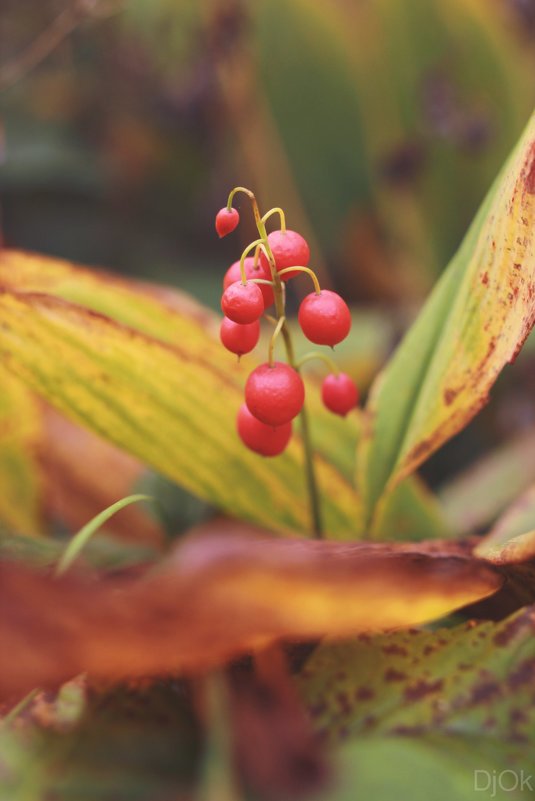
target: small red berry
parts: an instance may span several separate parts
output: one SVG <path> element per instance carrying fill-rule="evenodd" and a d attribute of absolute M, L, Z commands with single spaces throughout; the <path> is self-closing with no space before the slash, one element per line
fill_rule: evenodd
<path fill-rule="evenodd" d="M 280 271 L 288 267 L 295 266 L 307 266 L 310 258 L 310 249 L 305 239 L 297 232 L 290 230 L 278 230 L 271 232 L 268 236 L 268 241 L 275 260 L 277 270 Z M 263 253 L 260 258 L 265 271 L 270 273 L 269 263 Z M 298 275 L 300 271 L 292 271 L 280 277 L 285 281 Z"/>
<path fill-rule="evenodd" d="M 274 426 L 280 426 L 290 421 L 300 412 L 304 402 L 305 391 L 303 382 L 297 371 L 287 364 L 276 361 L 272 367 L 267 363 L 258 366 L 250 375 L 245 386 L 245 398 L 248 409 L 256 418 L 267 425 Z"/>
<path fill-rule="evenodd" d="M 244 262 L 245 273 L 247 279 L 256 278 L 271 280 L 271 275 L 268 270 L 267 275 L 259 260 L 257 269 L 254 268 L 254 257 L 245 257 Z M 224 276 L 223 287 L 225 289 L 231 284 L 241 279 L 240 261 L 235 261 L 229 268 Z M 274 303 L 274 296 L 272 287 L 265 284 L 258 284 L 264 299 L 264 308 L 267 309 Z"/>
<path fill-rule="evenodd" d="M 291 437 L 292 431 L 292 423 L 288 422 L 280 426 L 268 426 L 253 416 L 244 403 L 238 412 L 237 421 L 237 430 L 242 441 L 250 450 L 267 457 L 277 456 L 284 451 Z"/>
<path fill-rule="evenodd" d="M 347 335 L 351 327 L 351 317 L 349 309 L 344 300 L 336 293 L 329 290 L 322 290 L 319 294 L 313 292 L 304 298 L 299 308 L 298 317 L 299 323 L 306 337 L 312 342 L 316 344 L 333 346 L 343 340 Z"/>
<path fill-rule="evenodd" d="M 240 282 L 236 282 L 230 285 L 224 292 L 221 301 L 221 307 L 225 316 L 235 323 L 246 324 L 252 323 L 260 318 L 264 310 L 264 302 L 262 294 L 257 284 L 248 281 L 244 284 Z"/>
<path fill-rule="evenodd" d="M 327 375 L 322 384 L 322 399 L 325 406 L 331 411 L 339 415 L 344 416 L 358 404 L 358 390 L 356 385 L 352 379 L 345 373 L 339 373 L 338 375 L 332 374 Z"/>
<path fill-rule="evenodd" d="M 220 339 L 225 348 L 231 352 L 239 356 L 249 353 L 255 348 L 258 342 L 260 334 L 260 322 L 257 320 L 249 324 L 241 324 L 233 322 L 229 318 L 224 317 L 221 323 L 220 330 Z"/>
<path fill-rule="evenodd" d="M 218 236 L 222 238 L 233 231 L 239 223 L 240 218 L 237 210 L 233 208 L 228 209 L 224 206 L 217 214 L 215 220 L 215 226 Z"/>

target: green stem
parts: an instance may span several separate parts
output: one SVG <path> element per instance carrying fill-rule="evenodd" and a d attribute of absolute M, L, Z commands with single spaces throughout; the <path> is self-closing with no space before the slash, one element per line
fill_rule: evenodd
<path fill-rule="evenodd" d="M 307 409 L 304 403 L 300 415 L 300 419 L 305 459 L 305 471 L 309 493 L 313 532 L 316 538 L 321 539 L 323 531 L 322 524 L 320 502 L 315 473 L 314 464 L 314 457 L 311 440 Z"/>
<path fill-rule="evenodd" d="M 299 416 L 300 421 L 304 452 L 305 473 L 308 491 L 312 530 L 316 538 L 321 538 L 323 532 L 321 516 L 321 505 L 314 464 L 314 460 L 307 412 L 305 403 Z M 260 216 L 255 213 L 255 219 L 258 231 L 263 241 L 263 245 L 269 262 L 273 283 L 276 313 L 279 320 L 285 316 L 284 286 L 276 267 L 275 260 L 268 241 L 265 224 Z M 284 341 L 287 354 L 288 363 L 299 372 L 299 368 L 296 364 L 291 336 L 285 318 L 280 328 Z M 253 201 L 253 206 L 257 211 L 256 201 Z"/>
<path fill-rule="evenodd" d="M 273 367 L 274 363 L 273 357 L 273 353 L 276 340 L 281 330 L 285 323 L 285 317 L 281 316 L 278 320 L 270 340 L 268 355 L 268 362 L 270 367 Z"/>
<path fill-rule="evenodd" d="M 314 287 L 316 294 L 320 294 L 321 290 L 319 282 L 315 272 L 310 268 L 302 266 L 292 266 L 283 269 L 279 273 L 280 277 L 281 276 L 288 273 L 294 272 L 303 272 L 309 275 L 313 281 Z"/>
<path fill-rule="evenodd" d="M 279 214 L 281 227 L 281 231 L 284 232 L 286 231 L 286 224 L 284 210 L 278 207 L 270 209 L 266 214 L 263 215 L 262 219 L 262 223 L 266 223 L 269 218 L 274 214 Z"/>
<path fill-rule="evenodd" d="M 340 371 L 338 366 L 325 354 L 319 351 L 312 351 L 303 356 L 297 363 L 296 368 L 299 368 L 303 366 L 303 364 L 316 359 L 321 360 L 327 364 L 327 365 L 334 374 L 338 376 Z"/>
<path fill-rule="evenodd" d="M 240 268 L 241 278 L 242 284 L 245 284 L 247 279 L 246 277 L 244 261 L 248 254 L 253 248 L 257 247 L 263 243 L 263 239 L 258 239 L 248 245 L 243 252 L 240 259 Z"/>
<path fill-rule="evenodd" d="M 230 211 L 234 197 L 238 193 L 243 193 L 247 195 L 251 201 L 256 225 L 260 233 L 262 222 L 258 206 L 254 193 L 250 190 L 244 187 L 236 187 L 231 190 L 228 197 L 227 207 Z M 265 232 L 265 227 L 263 229 Z"/>

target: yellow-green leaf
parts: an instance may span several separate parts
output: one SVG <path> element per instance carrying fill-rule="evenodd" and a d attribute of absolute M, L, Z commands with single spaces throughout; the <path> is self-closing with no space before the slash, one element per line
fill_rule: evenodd
<path fill-rule="evenodd" d="M 183 332 L 181 343 L 168 344 L 120 324 L 104 316 L 54 297 L 30 292 L 18 294 L 6 291 L 0 294 L 0 352 L 7 366 L 34 390 L 70 418 L 85 425 L 136 456 L 196 494 L 241 517 L 279 529 L 306 531 L 310 525 L 303 473 L 301 444 L 296 436 L 284 456 L 267 461 L 243 449 L 235 430 L 235 415 L 241 402 L 244 368 L 229 360 L 200 322 L 173 312 Z M 353 488 L 335 468 L 320 458 L 316 459 L 326 529 L 334 536 L 349 536 L 356 529 L 358 508 Z"/>
<path fill-rule="evenodd" d="M 40 473 L 36 461 L 36 450 L 40 435 L 40 417 L 36 402 L 24 384 L 0 365 L 0 521 L 14 531 L 35 535 L 41 531 L 40 498 L 41 486 Z"/>
<path fill-rule="evenodd" d="M 360 444 L 358 481 L 363 493 L 367 519 L 371 518 L 383 493 L 390 490 L 466 424 L 487 401 L 490 389 L 504 366 L 513 360 L 535 322 L 535 114 L 507 164 L 490 191 L 464 241 L 424 308 L 387 367 L 374 383 L 367 409 L 368 423 Z"/>

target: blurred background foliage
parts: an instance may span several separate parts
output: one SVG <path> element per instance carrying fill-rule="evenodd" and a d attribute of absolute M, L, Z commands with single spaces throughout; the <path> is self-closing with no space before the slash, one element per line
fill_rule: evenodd
<path fill-rule="evenodd" d="M 0 174 L 2 239 L 5 245 L 35 250 L 179 285 L 217 308 L 222 272 L 254 234 L 247 207 L 238 234 L 220 244 L 213 230 L 213 217 L 233 184 L 251 185 L 263 206 L 284 205 L 290 227 L 300 230 L 311 240 L 313 262 L 322 279 L 364 310 L 356 317 L 357 361 L 353 371 L 365 388 L 413 313 L 454 252 L 485 193 L 526 122 L 535 100 L 535 0 L 264 0 L 3 0 L 0 18 Z M 495 390 L 500 402 L 482 415 L 482 422 L 431 461 L 425 472 L 434 482 L 443 476 L 444 465 L 457 468 L 492 443 L 535 424 L 535 415 L 524 394 L 534 364 L 528 354 L 511 381 L 507 375 Z M 306 282 L 295 282 L 290 304 L 309 288 Z"/>

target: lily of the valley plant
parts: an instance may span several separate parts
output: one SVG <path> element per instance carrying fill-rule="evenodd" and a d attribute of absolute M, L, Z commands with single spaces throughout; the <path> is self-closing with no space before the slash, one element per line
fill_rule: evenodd
<path fill-rule="evenodd" d="M 458 251 L 390 361 L 375 380 L 364 409 L 356 410 L 356 392 L 342 414 L 333 414 L 315 378 L 294 355 L 284 301 L 285 268 L 317 281 L 307 263 L 277 264 L 277 241 L 256 209 L 259 237 L 243 255 L 223 297 L 230 322 L 255 328 L 247 333 L 229 326 L 219 342 L 221 319 L 180 293 L 44 257 L 7 250 L 0 253 L 0 473 L 2 477 L 0 591 L 0 691 L 5 717 L 0 733 L 0 776 L 9 798 L 353 798 L 407 798 L 415 776 L 422 798 L 472 798 L 474 773 L 515 777 L 517 794 L 533 766 L 535 666 L 535 483 L 481 538 L 448 524 L 438 501 L 414 474 L 419 466 L 478 414 L 503 368 L 513 362 L 535 322 L 535 121 L 534 117 L 490 191 Z M 60 513 L 74 531 L 101 509 L 138 488 L 144 464 L 208 504 L 215 513 L 171 548 L 144 506 L 128 506 L 116 531 L 120 539 L 93 536 L 67 570 L 57 571 L 63 545 L 44 531 L 42 511 Z M 276 370 L 275 349 L 286 343 L 286 367 L 292 370 L 291 415 L 277 416 L 278 384 L 267 405 L 258 383 L 244 391 L 249 415 L 277 434 L 306 405 L 306 415 L 274 447 L 273 458 L 262 458 L 236 423 L 248 374 L 258 375 L 255 321 L 266 314 L 271 331 L 262 376 Z M 300 314 L 301 327 L 316 344 L 334 344 L 326 318 Z M 393 784 L 375 789 L 387 763 Z M 331 297 L 314 283 L 310 303 Z M 337 376 L 336 353 L 327 359 L 327 372 Z M 276 305 L 272 315 L 265 296 L 269 289 Z M 133 749 L 131 763 L 125 758 L 124 743 Z"/>

